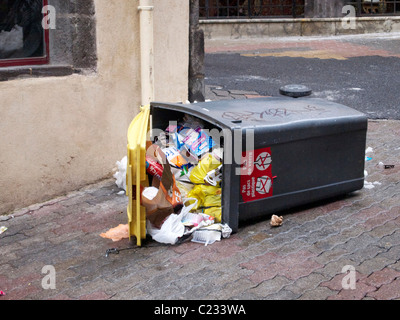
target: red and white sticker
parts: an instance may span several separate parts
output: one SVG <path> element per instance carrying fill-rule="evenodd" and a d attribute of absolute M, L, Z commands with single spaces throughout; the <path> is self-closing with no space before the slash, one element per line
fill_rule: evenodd
<path fill-rule="evenodd" d="M 248 202 L 266 198 L 273 196 L 272 158 L 271 148 L 264 148 L 255 150 L 243 152 L 242 156 L 244 161 L 241 170 L 241 182 L 240 191 L 244 202 Z"/>

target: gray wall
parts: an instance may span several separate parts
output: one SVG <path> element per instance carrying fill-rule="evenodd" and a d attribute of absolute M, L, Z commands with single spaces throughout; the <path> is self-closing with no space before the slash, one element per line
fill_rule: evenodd
<path fill-rule="evenodd" d="M 56 29 L 50 31 L 50 65 L 70 65 L 78 69 L 82 68 L 95 69 L 97 61 L 96 48 L 96 32 L 95 9 L 93 0 L 86 0 L 82 1 L 76 0 L 49 0 L 49 5 L 55 6 L 56 12 Z"/>

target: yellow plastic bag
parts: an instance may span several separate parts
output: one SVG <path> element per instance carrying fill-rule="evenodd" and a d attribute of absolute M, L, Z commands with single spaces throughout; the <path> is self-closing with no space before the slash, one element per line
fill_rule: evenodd
<path fill-rule="evenodd" d="M 195 183 L 196 184 L 204 184 L 205 182 L 205 178 L 209 172 L 213 170 L 218 168 L 221 164 L 221 162 L 216 159 L 211 153 L 209 153 L 201 160 L 200 160 L 198 164 L 191 170 L 190 177 L 191 182 Z"/>
<path fill-rule="evenodd" d="M 203 205 L 205 207 L 221 207 L 221 188 L 218 188 L 215 194 L 206 195 L 204 200 Z"/>
<path fill-rule="evenodd" d="M 204 208 L 204 213 L 210 216 L 214 217 L 215 223 L 221 223 L 222 221 L 222 208 L 220 207 L 213 207 L 205 209 Z"/>
<path fill-rule="evenodd" d="M 193 189 L 187 194 L 187 197 L 191 198 L 195 198 L 199 201 L 194 209 L 197 210 L 198 208 L 205 207 L 221 207 L 221 190 L 223 190 L 219 187 L 203 185 L 195 185 Z"/>

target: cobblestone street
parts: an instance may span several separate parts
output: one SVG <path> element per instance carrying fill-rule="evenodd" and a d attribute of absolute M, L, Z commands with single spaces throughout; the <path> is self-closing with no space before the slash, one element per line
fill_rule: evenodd
<path fill-rule="evenodd" d="M 0 289 L 6 293 L 1 299 L 217 299 L 400 299 L 400 190 L 399 185 L 400 173 L 398 137 L 400 133 L 400 123 L 396 121 L 370 121 L 366 146 L 373 148 L 372 159 L 366 162 L 367 182 L 377 182 L 372 189 L 365 189 L 332 201 L 283 212 L 284 222 L 280 228 L 272 228 L 269 224 L 269 217 L 240 227 L 239 232 L 220 242 L 207 246 L 189 242 L 174 246 L 162 245 L 150 240 L 142 247 L 130 246 L 128 239 L 117 242 L 101 238 L 99 234 L 126 221 L 127 196 L 121 195 L 112 178 L 45 203 L 35 205 L 0 218 L 1 224 L 9 228 L 1 236 Z M 43 278 L 42 267 L 51 264 L 56 270 L 56 290 L 43 290 L 41 283 Z M 343 290 L 342 281 L 346 274 L 341 272 L 345 266 L 353 266 L 356 273 L 356 290 Z M 119 253 L 105 256 L 106 250 L 115 247 L 121 249 Z M 396 166 L 388 169 L 378 166 L 379 162 Z M 241 92 L 243 99 L 254 94 Z"/>

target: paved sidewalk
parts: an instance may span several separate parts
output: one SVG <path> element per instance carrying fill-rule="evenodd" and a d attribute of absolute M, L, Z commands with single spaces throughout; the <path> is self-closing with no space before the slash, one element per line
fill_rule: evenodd
<path fill-rule="evenodd" d="M 141 248 L 136 247 L 127 240 L 116 242 L 102 238 L 98 234 L 126 222 L 127 197 L 119 194 L 114 179 L 103 181 L 45 203 L 35 205 L 0 218 L 0 224 L 9 228 L 0 237 L 1 250 L 0 269 L 0 289 L 6 293 L 0 300 L 33 299 L 37 300 L 52 299 L 166 299 L 208 299 L 212 300 L 229 299 L 307 299 L 314 300 L 337 299 L 400 299 L 400 148 L 399 143 L 400 121 L 369 121 L 367 146 L 373 148 L 366 165 L 368 182 L 379 182 L 371 189 L 364 189 L 333 201 L 284 212 L 284 224 L 278 228 L 269 227 L 269 217 L 241 227 L 239 232 L 226 239 L 208 246 L 190 242 L 175 246 L 162 245 L 150 240 Z M 208 88 L 209 99 L 250 98 L 258 94 L 252 92 L 225 92 L 218 96 L 214 93 L 219 88 Z M 348 274 L 342 273 L 344 266 L 353 266 L 355 271 L 356 289 L 343 289 L 342 281 Z M 56 273 L 56 289 L 43 289 L 42 282 L 46 285 L 48 272 L 42 267 L 52 265 Z M 105 256 L 108 248 L 129 249 Z M 379 167 L 379 162 L 396 165 L 390 169 Z"/>
<path fill-rule="evenodd" d="M 334 36 L 318 37 L 314 36 L 306 37 L 281 37 L 279 38 L 269 37 L 253 39 L 206 39 L 205 53 L 228 53 L 243 52 L 247 51 L 251 54 L 269 56 L 278 56 L 298 57 L 328 59 L 336 59 L 341 60 L 353 57 L 368 56 L 395 57 L 400 57 L 400 33 L 381 34 L 374 34 Z"/>

